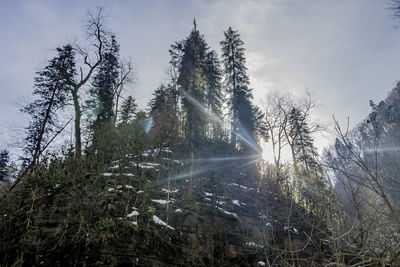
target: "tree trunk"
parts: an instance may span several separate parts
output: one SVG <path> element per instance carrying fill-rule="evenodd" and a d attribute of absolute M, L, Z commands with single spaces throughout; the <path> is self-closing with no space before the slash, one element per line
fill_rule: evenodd
<path fill-rule="evenodd" d="M 81 158 L 81 126 L 80 128 L 81 115 L 82 115 L 80 106 L 79 101 L 78 93 L 77 90 L 73 90 L 75 91 L 72 91 L 73 100 L 75 113 L 75 155 L 76 160 Z"/>

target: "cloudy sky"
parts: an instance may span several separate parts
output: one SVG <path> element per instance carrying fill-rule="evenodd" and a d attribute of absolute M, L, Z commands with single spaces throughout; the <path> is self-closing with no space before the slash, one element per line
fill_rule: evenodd
<path fill-rule="evenodd" d="M 23 103 L 31 97 L 34 73 L 45 65 L 47 60 L 54 55 L 54 48 L 68 41 L 83 40 L 82 24 L 87 12 L 101 5 L 105 10 L 107 24 L 116 34 L 121 46 L 121 55 L 134 61 L 138 78 L 133 92 L 141 107 L 145 106 L 152 92 L 166 77 L 165 73 L 169 60 L 168 48 L 171 44 L 186 37 L 191 29 L 193 18 L 197 20 L 198 27 L 211 47 L 220 53 L 219 43 L 223 37 L 223 31 L 230 26 L 239 31 L 245 44 L 250 79 L 254 92 L 256 105 L 270 90 L 279 90 L 299 95 L 307 88 L 311 89 L 321 106 L 317 114 L 322 121 L 329 121 L 333 113 L 342 121 L 349 117 L 353 125 L 363 119 L 369 111 L 368 103 L 370 99 L 378 101 L 384 98 L 400 77 L 400 29 L 394 28 L 399 22 L 392 15 L 387 0 L 259 0 L 220 0 L 216 1 L 202 0 L 95 1 L 5 0 L 0 0 L 0 115 L 0 146 L 5 146 L 15 140 L 26 122 L 19 112 L 16 103 Z"/>

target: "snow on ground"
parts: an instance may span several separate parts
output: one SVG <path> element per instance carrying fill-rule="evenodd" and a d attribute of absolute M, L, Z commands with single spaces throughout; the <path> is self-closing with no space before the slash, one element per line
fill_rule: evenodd
<path fill-rule="evenodd" d="M 166 193 L 177 193 L 179 190 L 178 189 L 174 190 L 169 190 L 165 188 L 162 188 L 162 191 Z"/>
<path fill-rule="evenodd" d="M 264 261 L 260 261 L 256 264 L 260 266 L 265 266 L 266 265 Z"/>
<path fill-rule="evenodd" d="M 284 231 L 285 231 L 289 230 L 295 233 L 296 234 L 298 234 L 298 230 L 294 227 L 289 227 L 285 226 L 283 227 Z"/>
<path fill-rule="evenodd" d="M 139 190 L 138 192 L 137 190 L 137 194 L 140 194 L 145 192 L 143 190 Z"/>
<path fill-rule="evenodd" d="M 240 200 L 232 200 L 232 203 L 235 205 L 240 206 L 239 201 Z"/>
<path fill-rule="evenodd" d="M 206 196 L 213 196 L 213 194 L 212 193 L 204 192 Z"/>
<path fill-rule="evenodd" d="M 211 200 L 210 198 L 204 198 L 204 200 L 208 201 L 212 201 Z"/>
<path fill-rule="evenodd" d="M 130 189 L 134 189 L 134 187 L 130 185 L 125 185 L 126 188 Z"/>
<path fill-rule="evenodd" d="M 153 168 L 157 167 L 161 165 L 157 163 L 145 162 L 141 162 L 140 164 L 139 162 L 139 167 L 143 169 L 155 169 Z"/>
<path fill-rule="evenodd" d="M 263 246 L 259 245 L 254 242 L 246 242 L 246 246 L 252 247 L 256 247 L 263 248 Z"/>
<path fill-rule="evenodd" d="M 132 221 L 132 224 L 136 226 L 137 226 L 137 221 Z"/>
<path fill-rule="evenodd" d="M 236 186 L 246 190 L 258 190 L 254 188 L 249 188 L 245 186 L 235 183 L 229 183 L 228 185 L 232 186 Z"/>
<path fill-rule="evenodd" d="M 171 200 L 169 202 L 166 200 L 156 199 L 152 199 L 152 201 L 157 203 L 160 204 L 164 205 L 170 202 L 174 202 Z"/>
<path fill-rule="evenodd" d="M 107 173 L 103 173 L 103 177 L 104 176 L 108 177 L 114 175 L 111 173 L 109 173 L 105 172 Z"/>
<path fill-rule="evenodd" d="M 123 175 L 130 177 L 133 177 L 135 175 L 131 173 L 124 173 Z"/>
<path fill-rule="evenodd" d="M 236 213 L 227 211 L 223 209 L 220 207 L 216 206 L 217 209 L 223 212 L 228 215 L 234 216 L 234 217 L 238 218 L 238 215 Z"/>
<path fill-rule="evenodd" d="M 153 215 L 153 221 L 157 224 L 165 226 L 168 226 L 166 227 L 172 230 L 176 230 L 174 228 L 168 225 L 158 217 L 155 215 Z"/>
<path fill-rule="evenodd" d="M 175 213 L 182 213 L 182 210 L 179 208 L 175 210 Z"/>
<path fill-rule="evenodd" d="M 126 216 L 129 217 L 138 216 L 139 214 L 140 213 L 135 210 L 134 210 L 129 214 Z"/>

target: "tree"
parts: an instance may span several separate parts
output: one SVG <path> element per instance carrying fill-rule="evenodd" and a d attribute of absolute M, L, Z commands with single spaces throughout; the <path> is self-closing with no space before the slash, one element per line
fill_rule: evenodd
<path fill-rule="evenodd" d="M 167 90 L 166 86 L 162 84 L 161 86 L 156 89 L 153 93 L 153 98 L 149 101 L 150 112 L 153 112 L 157 110 L 162 110 L 166 105 L 167 95 L 166 97 L 167 91 Z"/>
<path fill-rule="evenodd" d="M 127 84 L 133 84 L 134 82 L 134 78 L 133 65 L 131 60 L 127 60 L 129 61 L 122 61 L 118 64 L 120 65 L 119 72 L 119 76 L 116 83 L 114 90 L 115 113 L 114 116 L 114 124 L 116 124 L 118 118 L 119 104 L 119 100 L 122 95 L 123 90 Z"/>
<path fill-rule="evenodd" d="M 205 122 L 205 114 L 198 105 L 204 108 L 205 94 L 204 88 L 207 86 L 206 71 L 206 56 L 208 52 L 208 46 L 202 35 L 200 33 L 197 28 L 196 22 L 194 20 L 194 26 L 188 37 L 184 40 L 173 45 L 170 50 L 171 58 L 171 64 L 178 69 L 177 85 L 181 93 L 182 101 L 182 105 L 185 112 L 185 135 L 189 142 L 190 151 L 194 151 L 194 147 L 201 143 L 204 136 Z"/>
<path fill-rule="evenodd" d="M 207 86 L 205 92 L 205 103 L 206 101 L 208 111 L 215 116 L 222 118 L 222 85 L 221 87 L 222 72 L 220 66 L 220 62 L 216 52 L 213 50 L 207 53 L 205 62 L 206 66 L 206 72 Z M 209 136 L 212 138 L 216 138 L 220 137 L 222 131 L 221 126 L 218 122 L 212 121 L 209 124 Z"/>
<path fill-rule="evenodd" d="M 122 104 L 121 108 L 120 123 L 122 124 L 126 124 L 131 122 L 136 112 L 137 105 L 134 98 L 132 96 L 128 96 L 128 97 Z"/>
<path fill-rule="evenodd" d="M 318 153 L 314 145 L 312 136 L 311 135 L 311 130 L 309 126 L 305 116 L 299 108 L 293 107 L 292 108 L 289 115 L 288 121 L 289 129 L 289 134 L 292 138 L 291 144 L 293 145 L 293 159 L 296 164 L 301 164 L 307 172 L 311 172 L 315 174 L 320 174 L 322 170 L 320 165 L 317 161 Z M 296 165 L 296 169 L 298 166 Z"/>
<path fill-rule="evenodd" d="M 0 181 L 3 181 L 7 179 L 8 172 L 7 167 L 9 163 L 10 158 L 9 157 L 9 153 L 6 149 L 0 151 Z"/>
<path fill-rule="evenodd" d="M 92 85 L 90 92 L 91 98 L 88 102 L 89 106 L 91 106 L 96 116 L 94 124 L 99 125 L 114 118 L 114 107 L 115 89 L 117 85 L 119 74 L 120 65 L 119 64 L 119 46 L 113 34 L 111 37 L 111 43 L 106 46 L 105 51 L 102 56 L 103 58 L 99 66 L 96 74 L 93 78 Z"/>
<path fill-rule="evenodd" d="M 248 149 L 245 140 L 255 137 L 254 136 L 256 121 L 256 112 L 251 102 L 253 96 L 250 88 L 249 87 L 249 78 L 247 74 L 247 69 L 245 65 L 246 61 L 244 53 L 244 44 L 240 37 L 240 34 L 229 27 L 227 31 L 224 32 L 225 40 L 221 41 L 222 51 L 222 61 L 224 66 L 225 82 L 226 91 L 228 96 L 229 115 L 231 116 L 231 142 L 234 147 L 238 147 L 244 149 Z M 238 135 L 245 137 L 244 141 L 242 137 L 238 141 Z"/>
<path fill-rule="evenodd" d="M 75 140 L 75 157 L 80 160 L 81 156 L 81 149 L 82 145 L 81 136 L 81 124 L 82 110 L 80 102 L 80 94 L 79 92 L 82 87 L 87 84 L 93 73 L 103 60 L 103 56 L 104 44 L 107 43 L 107 34 L 105 30 L 104 21 L 102 14 L 102 9 L 98 9 L 98 14 L 95 16 L 89 12 L 86 28 L 88 38 L 93 41 L 93 49 L 92 53 L 94 53 L 96 58 L 93 63 L 90 59 L 90 53 L 79 46 L 75 46 L 75 49 L 82 58 L 83 62 L 79 68 L 80 74 L 74 81 L 71 88 L 68 91 L 72 98 L 74 108 L 75 118 L 74 122 L 75 126 L 74 130 Z M 85 73 L 84 69 L 88 70 Z"/>
<path fill-rule="evenodd" d="M 57 49 L 57 56 L 50 60 L 47 66 L 41 71 L 37 72 L 37 77 L 35 77 L 35 88 L 33 95 L 37 97 L 33 102 L 23 108 L 21 111 L 31 116 L 30 124 L 26 129 L 27 134 L 25 151 L 30 155 L 29 161 L 34 164 L 38 161 L 40 156 L 53 139 L 56 134 L 52 137 L 51 134 L 58 131 L 60 127 L 57 121 L 57 111 L 65 107 L 66 101 L 66 91 L 71 89 L 74 84 L 74 77 L 76 74 L 74 57 L 75 53 L 73 47 L 69 44 Z"/>
<path fill-rule="evenodd" d="M 287 126 L 288 122 L 287 111 L 291 106 L 293 101 L 291 96 L 283 95 L 279 91 L 274 91 L 266 95 L 265 104 L 265 113 L 264 122 L 265 128 L 267 132 L 268 141 L 271 142 L 274 156 L 274 162 L 279 174 L 279 172 L 281 165 L 281 159 L 282 151 L 287 144 L 285 137 L 285 130 Z"/>

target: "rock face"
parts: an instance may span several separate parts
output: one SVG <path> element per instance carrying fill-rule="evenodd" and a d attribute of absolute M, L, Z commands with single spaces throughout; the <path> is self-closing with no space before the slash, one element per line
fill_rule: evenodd
<path fill-rule="evenodd" d="M 60 265 L 71 266 L 75 265 L 140 266 L 256 266 L 260 262 L 265 262 L 275 257 L 271 248 L 272 235 L 278 235 L 281 243 L 285 243 L 285 235 L 292 233 L 292 246 L 296 249 L 296 239 L 303 240 L 303 229 L 295 222 L 298 215 L 294 210 L 288 215 L 292 203 L 282 196 L 280 187 L 266 179 L 260 179 L 256 163 L 244 165 L 233 162 L 202 165 L 198 163 L 193 170 L 204 170 L 191 175 L 190 162 L 173 160 L 166 155 L 160 155 L 161 161 L 146 155 L 145 164 L 139 165 L 131 159 L 115 161 L 100 172 L 93 172 L 91 165 L 85 170 L 76 171 L 76 174 L 63 177 L 66 173 L 51 174 L 54 180 L 47 180 L 36 194 L 34 206 L 27 197 L 25 207 L 33 206 L 35 210 L 26 212 L 31 217 L 26 233 L 21 234 L 25 241 L 24 263 L 28 265 L 40 264 L 49 266 Z M 16 221 L 7 221 L 5 216 L 2 223 L 10 226 L 17 225 Z M 32 184 L 27 180 L 26 192 L 31 192 Z M 24 220 L 19 224 L 24 225 L 28 220 Z M 275 240 L 273 246 L 280 246 Z"/>

